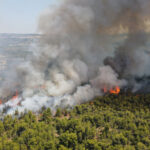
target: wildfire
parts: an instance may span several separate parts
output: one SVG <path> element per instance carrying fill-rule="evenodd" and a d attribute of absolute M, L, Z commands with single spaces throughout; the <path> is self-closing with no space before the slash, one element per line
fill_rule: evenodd
<path fill-rule="evenodd" d="M 18 91 L 16 91 L 16 93 L 12 98 L 12 100 L 14 100 L 18 98 Z"/>
<path fill-rule="evenodd" d="M 120 88 L 121 87 L 117 86 L 115 88 L 110 90 L 110 93 L 113 94 L 119 94 L 120 92 Z"/>
<path fill-rule="evenodd" d="M 106 93 L 108 92 L 108 91 L 106 87 L 104 86 L 103 90 L 105 94 Z"/>
<path fill-rule="evenodd" d="M 111 94 L 119 94 L 120 92 L 120 87 L 118 86 L 114 87 L 116 88 L 111 88 L 110 90 L 108 90 L 105 86 L 103 89 L 104 93 L 107 93 L 109 91 L 110 95 Z"/>

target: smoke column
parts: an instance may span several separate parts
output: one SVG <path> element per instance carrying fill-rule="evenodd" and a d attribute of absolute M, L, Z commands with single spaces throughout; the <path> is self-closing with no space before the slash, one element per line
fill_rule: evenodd
<path fill-rule="evenodd" d="M 122 88 L 126 86 L 131 86 L 133 91 L 139 90 L 143 83 L 137 83 L 136 77 L 149 76 L 150 74 L 149 68 L 150 64 L 150 60 L 144 49 L 148 39 L 146 31 L 145 19 L 149 19 L 149 13 L 150 0 L 69 0 L 65 0 L 61 4 L 47 10 L 40 16 L 39 23 L 39 31 L 42 35 L 41 39 L 33 55 L 27 63 L 17 67 L 12 79 L 7 81 L 7 84 L 3 83 L 4 87 L 2 87 L 0 92 L 2 96 L 6 90 L 11 92 L 18 90 L 20 94 L 16 101 L 10 100 L 0 107 L 1 112 L 6 107 L 10 107 L 7 111 L 8 114 L 13 114 L 17 109 L 20 112 L 24 112 L 24 110 L 31 110 L 35 112 L 39 111 L 43 106 L 51 108 L 54 113 L 57 107 L 70 107 L 90 100 L 95 97 L 103 94 L 103 89 L 105 86 L 108 90 L 116 86 Z M 127 34 L 125 41 L 114 50 L 109 46 L 112 39 L 112 34 L 119 34 L 120 27 L 126 30 Z M 10 82 L 13 88 L 6 87 Z"/>

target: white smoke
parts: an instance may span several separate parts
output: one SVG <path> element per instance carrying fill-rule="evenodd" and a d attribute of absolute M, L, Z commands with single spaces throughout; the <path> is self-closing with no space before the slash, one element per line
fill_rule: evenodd
<path fill-rule="evenodd" d="M 98 89 L 103 89 L 104 87 L 108 89 L 108 90 L 112 89 L 115 85 L 121 87 L 125 86 L 128 83 L 124 80 L 119 80 L 118 78 L 118 74 L 115 73 L 110 66 L 104 66 L 99 68 L 99 73 L 97 77 L 91 81 L 92 85 Z"/>
<path fill-rule="evenodd" d="M 19 105 L 13 106 L 11 105 L 15 102 L 9 101 L 4 105 L 1 106 L 0 110 L 2 111 L 5 105 L 12 107 L 6 112 L 13 114 L 17 110 L 22 113 L 25 110 L 31 110 L 35 112 L 39 111 L 43 106 L 48 107 L 55 111 L 57 107 L 70 107 L 90 100 L 96 96 L 102 95 L 104 86 L 110 89 L 116 86 L 124 87 L 130 82 L 127 77 L 129 75 L 133 75 L 137 74 L 141 75 L 150 73 L 147 68 L 149 68 L 149 61 L 143 50 L 147 39 L 144 32 L 144 19 L 145 17 L 149 18 L 149 8 L 150 4 L 149 0 L 105 0 L 107 1 L 99 0 L 66 0 L 59 5 L 44 12 L 41 16 L 39 22 L 39 32 L 42 33 L 42 37 L 37 49 L 34 51 L 34 55 L 28 63 L 17 68 L 17 76 L 20 81 L 13 80 L 18 83 L 13 90 L 19 89 L 21 93 L 19 96 Z M 112 47 L 110 47 L 111 35 L 111 31 L 118 27 L 118 30 L 120 26 L 127 29 L 129 33 L 124 43 L 119 47 L 117 49 L 115 55 Z M 140 53 L 144 57 L 142 59 Z"/>

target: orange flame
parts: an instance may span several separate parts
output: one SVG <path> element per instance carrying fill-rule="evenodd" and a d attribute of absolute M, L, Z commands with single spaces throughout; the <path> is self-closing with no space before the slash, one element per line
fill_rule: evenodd
<path fill-rule="evenodd" d="M 116 86 L 115 89 L 111 89 L 110 92 L 112 94 L 119 94 L 120 92 L 120 87 L 118 86 Z"/>
<path fill-rule="evenodd" d="M 120 92 L 120 87 L 118 86 L 114 87 L 116 88 L 111 88 L 109 91 L 106 86 L 104 86 L 103 91 L 105 93 L 110 92 L 108 93 L 115 94 L 119 94 Z"/>
<path fill-rule="evenodd" d="M 12 100 L 14 100 L 18 98 L 18 91 L 16 91 L 16 93 L 12 98 Z"/>
<path fill-rule="evenodd" d="M 103 92 L 106 93 L 108 92 L 107 87 L 106 89 L 106 85 L 103 89 Z"/>

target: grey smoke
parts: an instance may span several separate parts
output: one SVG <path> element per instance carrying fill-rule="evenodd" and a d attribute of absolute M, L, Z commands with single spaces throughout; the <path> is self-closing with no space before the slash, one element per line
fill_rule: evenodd
<path fill-rule="evenodd" d="M 55 111 L 57 107 L 70 107 L 90 100 L 96 96 L 103 94 L 103 87 L 106 86 L 108 90 L 116 86 L 124 87 L 129 85 L 133 86 L 133 90 L 136 91 L 136 87 L 141 87 L 140 83 L 136 83 L 135 76 L 150 76 L 149 65 L 150 67 L 149 57 L 144 50 L 147 40 L 147 34 L 144 32 L 146 27 L 144 22 L 145 18 L 149 19 L 149 8 L 150 4 L 149 0 L 79 0 L 65 0 L 59 5 L 53 8 L 50 8 L 41 15 L 39 21 L 39 31 L 42 35 L 41 41 L 34 52 L 34 55 L 29 62 L 17 68 L 15 76 L 20 80 L 18 81 L 14 78 L 13 82 L 18 84 L 12 89 L 14 90 L 18 89 L 22 92 L 18 100 L 21 104 L 15 106 L 8 110 L 8 113 L 14 113 L 15 110 L 23 111 L 26 109 L 36 112 L 44 106 L 49 107 L 54 111 Z M 111 31 L 116 31 L 121 26 L 128 31 L 127 37 L 123 44 L 117 48 L 114 53 L 112 46 L 110 48 L 111 36 Z M 14 101 L 8 101 L 5 105 L 11 106 Z"/>

